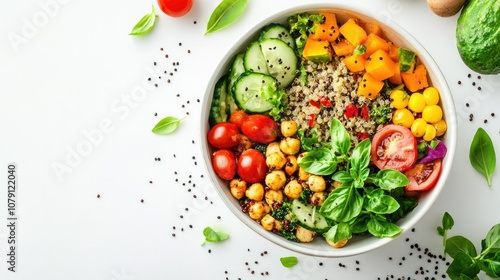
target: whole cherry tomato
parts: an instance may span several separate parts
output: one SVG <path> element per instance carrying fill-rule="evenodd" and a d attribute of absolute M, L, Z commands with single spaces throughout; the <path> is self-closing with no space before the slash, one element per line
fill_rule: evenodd
<path fill-rule="evenodd" d="M 215 172 L 221 179 L 225 180 L 229 180 L 233 179 L 236 173 L 237 166 L 235 154 L 231 151 L 226 149 L 222 149 L 217 151 L 213 153 L 212 162 L 213 167 Z"/>
<path fill-rule="evenodd" d="M 249 183 L 255 183 L 262 182 L 265 178 L 266 174 L 268 170 L 265 158 L 263 154 L 257 150 L 253 149 L 250 149 L 243 151 L 238 160 L 237 165 L 237 172 L 240 178 Z"/>
<path fill-rule="evenodd" d="M 159 6 L 162 11 L 166 14 L 173 17 L 179 17 L 184 15 L 188 13 L 190 10 L 193 4 L 193 0 L 157 0 Z"/>
<path fill-rule="evenodd" d="M 279 128 L 277 123 L 271 118 L 265 115 L 256 114 L 254 115 L 250 115 L 244 119 L 241 129 L 244 135 L 248 137 L 252 141 L 262 144 L 267 144 L 274 141 L 279 135 Z"/>
<path fill-rule="evenodd" d="M 236 125 L 226 122 L 218 123 L 212 127 L 208 134 L 208 142 L 214 147 L 220 149 L 230 149 L 235 147 L 240 143 L 241 135 Z"/>

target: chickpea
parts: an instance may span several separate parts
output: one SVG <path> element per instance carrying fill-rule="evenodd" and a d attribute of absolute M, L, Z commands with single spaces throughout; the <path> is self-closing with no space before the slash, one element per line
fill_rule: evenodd
<path fill-rule="evenodd" d="M 297 157 L 297 162 L 300 163 L 302 159 L 306 156 L 308 152 L 304 152 L 300 153 Z"/>
<path fill-rule="evenodd" d="M 266 191 L 264 197 L 267 204 L 271 206 L 275 204 L 274 203 L 283 201 L 283 194 L 282 190 L 274 190 L 270 189 Z"/>
<path fill-rule="evenodd" d="M 310 189 L 314 192 L 321 192 L 325 190 L 326 188 L 326 184 L 325 180 L 322 176 L 316 175 L 312 175 L 308 177 L 307 183 Z"/>
<path fill-rule="evenodd" d="M 299 168 L 298 165 L 297 159 L 294 155 L 290 155 L 286 157 L 285 172 L 286 174 L 290 176 L 295 173 L 298 169 Z"/>
<path fill-rule="evenodd" d="M 293 136 L 297 133 L 298 127 L 297 123 L 295 121 L 291 120 L 289 121 L 285 121 L 281 122 L 281 132 L 284 137 L 288 137 Z"/>
<path fill-rule="evenodd" d="M 288 162 L 282 152 L 273 152 L 266 157 L 266 165 L 268 166 L 269 170 L 278 170 L 283 168 L 283 166 Z"/>
<path fill-rule="evenodd" d="M 299 171 L 298 175 L 299 179 L 303 181 L 307 181 L 311 175 L 311 174 L 304 170 L 304 169 L 299 167 Z"/>
<path fill-rule="evenodd" d="M 284 191 L 285 195 L 290 198 L 293 199 L 299 198 L 301 193 L 303 189 L 303 186 L 296 180 L 292 180 L 285 186 Z"/>
<path fill-rule="evenodd" d="M 308 230 L 300 226 L 297 226 L 295 235 L 300 242 L 304 243 L 308 243 L 313 241 L 316 234 L 316 232 Z"/>
<path fill-rule="evenodd" d="M 240 199 L 244 197 L 247 187 L 247 183 L 243 180 L 239 178 L 236 178 L 231 180 L 229 185 L 231 194 L 237 199 Z"/>
<path fill-rule="evenodd" d="M 264 187 L 259 183 L 254 183 L 248 187 L 245 193 L 246 197 L 252 200 L 256 201 L 260 201 L 263 199 L 264 195 Z"/>
<path fill-rule="evenodd" d="M 276 219 L 269 214 L 266 214 L 261 220 L 260 222 L 263 228 L 269 231 L 271 231 L 275 228 L 276 220 Z"/>
<path fill-rule="evenodd" d="M 336 248 L 340 248 L 346 245 L 348 241 L 348 239 L 344 239 L 340 240 L 337 242 L 336 243 L 327 239 L 326 238 L 327 243 L 333 247 Z"/>
<path fill-rule="evenodd" d="M 275 152 L 277 152 L 282 155 L 284 156 L 283 152 L 281 151 L 279 146 L 280 146 L 279 142 L 272 142 L 267 145 L 265 153 L 266 158 L 271 154 Z"/>
<path fill-rule="evenodd" d="M 279 231 L 282 229 L 282 225 L 281 221 L 275 219 L 275 223 L 274 228 Z"/>
<path fill-rule="evenodd" d="M 286 176 L 283 170 L 275 170 L 268 173 L 265 178 L 265 182 L 266 186 L 273 190 L 277 190 L 282 189 L 286 182 Z"/>
<path fill-rule="evenodd" d="M 267 207 L 269 207 L 265 202 L 261 201 L 254 201 L 250 203 L 250 204 L 248 212 L 250 217 L 251 218 L 255 220 L 259 220 L 263 218 L 268 212 L 267 211 Z"/>
<path fill-rule="evenodd" d="M 240 154 L 244 151 L 253 147 L 252 143 L 249 139 L 249 138 L 242 134 L 241 133 L 240 140 L 240 141 L 237 147 L 236 148 L 238 154 Z"/>
<path fill-rule="evenodd" d="M 323 204 L 325 200 L 325 193 L 323 192 L 316 192 L 309 198 L 309 202 L 310 204 L 315 206 L 319 206 L 323 205 Z"/>
<path fill-rule="evenodd" d="M 294 155 L 298 153 L 300 149 L 300 140 L 295 138 L 288 137 L 286 138 L 281 140 L 280 144 L 279 145 L 281 151 L 285 154 L 290 155 Z"/>

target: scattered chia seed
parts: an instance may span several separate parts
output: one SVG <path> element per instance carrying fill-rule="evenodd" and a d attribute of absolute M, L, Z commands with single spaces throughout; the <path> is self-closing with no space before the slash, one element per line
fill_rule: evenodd
<path fill-rule="evenodd" d="M 468 107 L 471 105 L 468 103 L 465 104 L 467 108 Z"/>
<path fill-rule="evenodd" d="M 471 84 L 474 86 L 477 84 L 474 82 Z"/>
<path fill-rule="evenodd" d="M 459 86 L 461 83 L 460 79 L 458 82 Z"/>
<path fill-rule="evenodd" d="M 143 203 L 144 203 L 144 199 L 141 199 L 140 202 Z"/>
<path fill-rule="evenodd" d="M 486 118 L 484 121 L 485 125 L 488 121 Z"/>
<path fill-rule="evenodd" d="M 491 113 L 491 116 L 494 117 L 495 115 L 495 113 Z"/>
<path fill-rule="evenodd" d="M 197 24 L 197 21 L 194 21 L 193 24 Z"/>
<path fill-rule="evenodd" d="M 160 49 L 160 51 L 163 51 L 164 50 L 162 46 Z"/>
<path fill-rule="evenodd" d="M 100 198 L 100 194 L 97 194 L 97 198 Z"/>
<path fill-rule="evenodd" d="M 159 115 L 155 112 L 154 115 L 155 116 Z"/>
<path fill-rule="evenodd" d="M 158 64 L 155 62 L 152 64 L 155 66 Z"/>
<path fill-rule="evenodd" d="M 479 85 L 477 89 L 480 91 L 482 89 Z"/>
<path fill-rule="evenodd" d="M 183 43 L 179 42 L 179 46 L 182 46 L 182 44 Z"/>
<path fill-rule="evenodd" d="M 472 77 L 471 76 L 470 72 L 468 75 L 468 78 Z"/>

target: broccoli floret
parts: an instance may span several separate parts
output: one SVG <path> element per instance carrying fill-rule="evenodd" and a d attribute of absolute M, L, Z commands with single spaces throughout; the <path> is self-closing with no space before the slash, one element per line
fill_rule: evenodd
<path fill-rule="evenodd" d="M 292 204 L 287 202 L 282 202 L 280 206 L 275 207 L 271 212 L 271 216 L 280 221 L 283 221 L 292 210 Z"/>
<path fill-rule="evenodd" d="M 294 221 L 290 221 L 284 225 L 280 231 L 280 233 L 285 239 L 296 242 L 299 242 L 298 238 L 295 235 L 296 228 L 297 222 L 293 220 Z"/>
<path fill-rule="evenodd" d="M 377 125 L 382 124 L 388 123 L 392 118 L 392 112 L 393 110 L 392 105 L 388 104 L 390 105 L 379 105 L 372 108 L 371 108 L 369 113 L 370 115 L 370 119 L 375 121 Z"/>
<path fill-rule="evenodd" d="M 295 39 L 298 53 L 301 55 L 306 41 L 310 33 L 314 31 L 315 25 L 314 23 L 322 23 L 324 20 L 324 16 L 316 14 L 314 15 L 307 13 L 298 14 L 288 17 L 288 23 L 290 27 L 290 33 Z"/>

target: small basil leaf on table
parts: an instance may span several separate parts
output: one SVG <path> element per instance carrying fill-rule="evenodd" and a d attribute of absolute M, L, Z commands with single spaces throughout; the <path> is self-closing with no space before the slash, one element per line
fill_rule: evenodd
<path fill-rule="evenodd" d="M 152 29 L 155 23 L 157 15 L 156 14 L 154 10 L 154 6 L 152 6 L 152 12 L 142 17 L 138 23 L 134 26 L 130 34 L 128 35 L 143 35 L 149 33 Z"/>
<path fill-rule="evenodd" d="M 240 17 L 246 8 L 247 4 L 247 0 L 223 0 L 215 9 L 212 13 L 207 24 L 207 29 L 205 34 L 211 33 L 223 28 L 227 26 L 233 22 Z"/>
<path fill-rule="evenodd" d="M 205 237 L 205 241 L 202 245 L 206 242 L 211 242 L 215 243 L 223 241 L 229 238 L 229 235 L 226 233 L 219 231 L 219 232 L 214 230 L 210 227 L 206 227 L 203 231 L 203 233 Z"/>
<path fill-rule="evenodd" d="M 152 130 L 153 133 L 163 135 L 169 134 L 174 132 L 178 127 L 180 123 L 185 117 L 181 119 L 180 119 L 170 116 L 164 118 L 157 123 Z"/>
<path fill-rule="evenodd" d="M 294 266 L 298 263 L 298 258 L 294 256 L 289 256 L 287 257 L 282 257 L 281 256 L 280 261 L 284 267 L 289 268 L 293 267 Z"/>
<path fill-rule="evenodd" d="M 469 158 L 472 166 L 476 170 L 485 176 L 487 181 L 488 186 L 491 186 L 491 177 L 495 169 L 496 165 L 496 157 L 494 147 L 491 139 L 487 133 L 483 128 L 478 128 L 475 134 L 470 147 Z"/>

